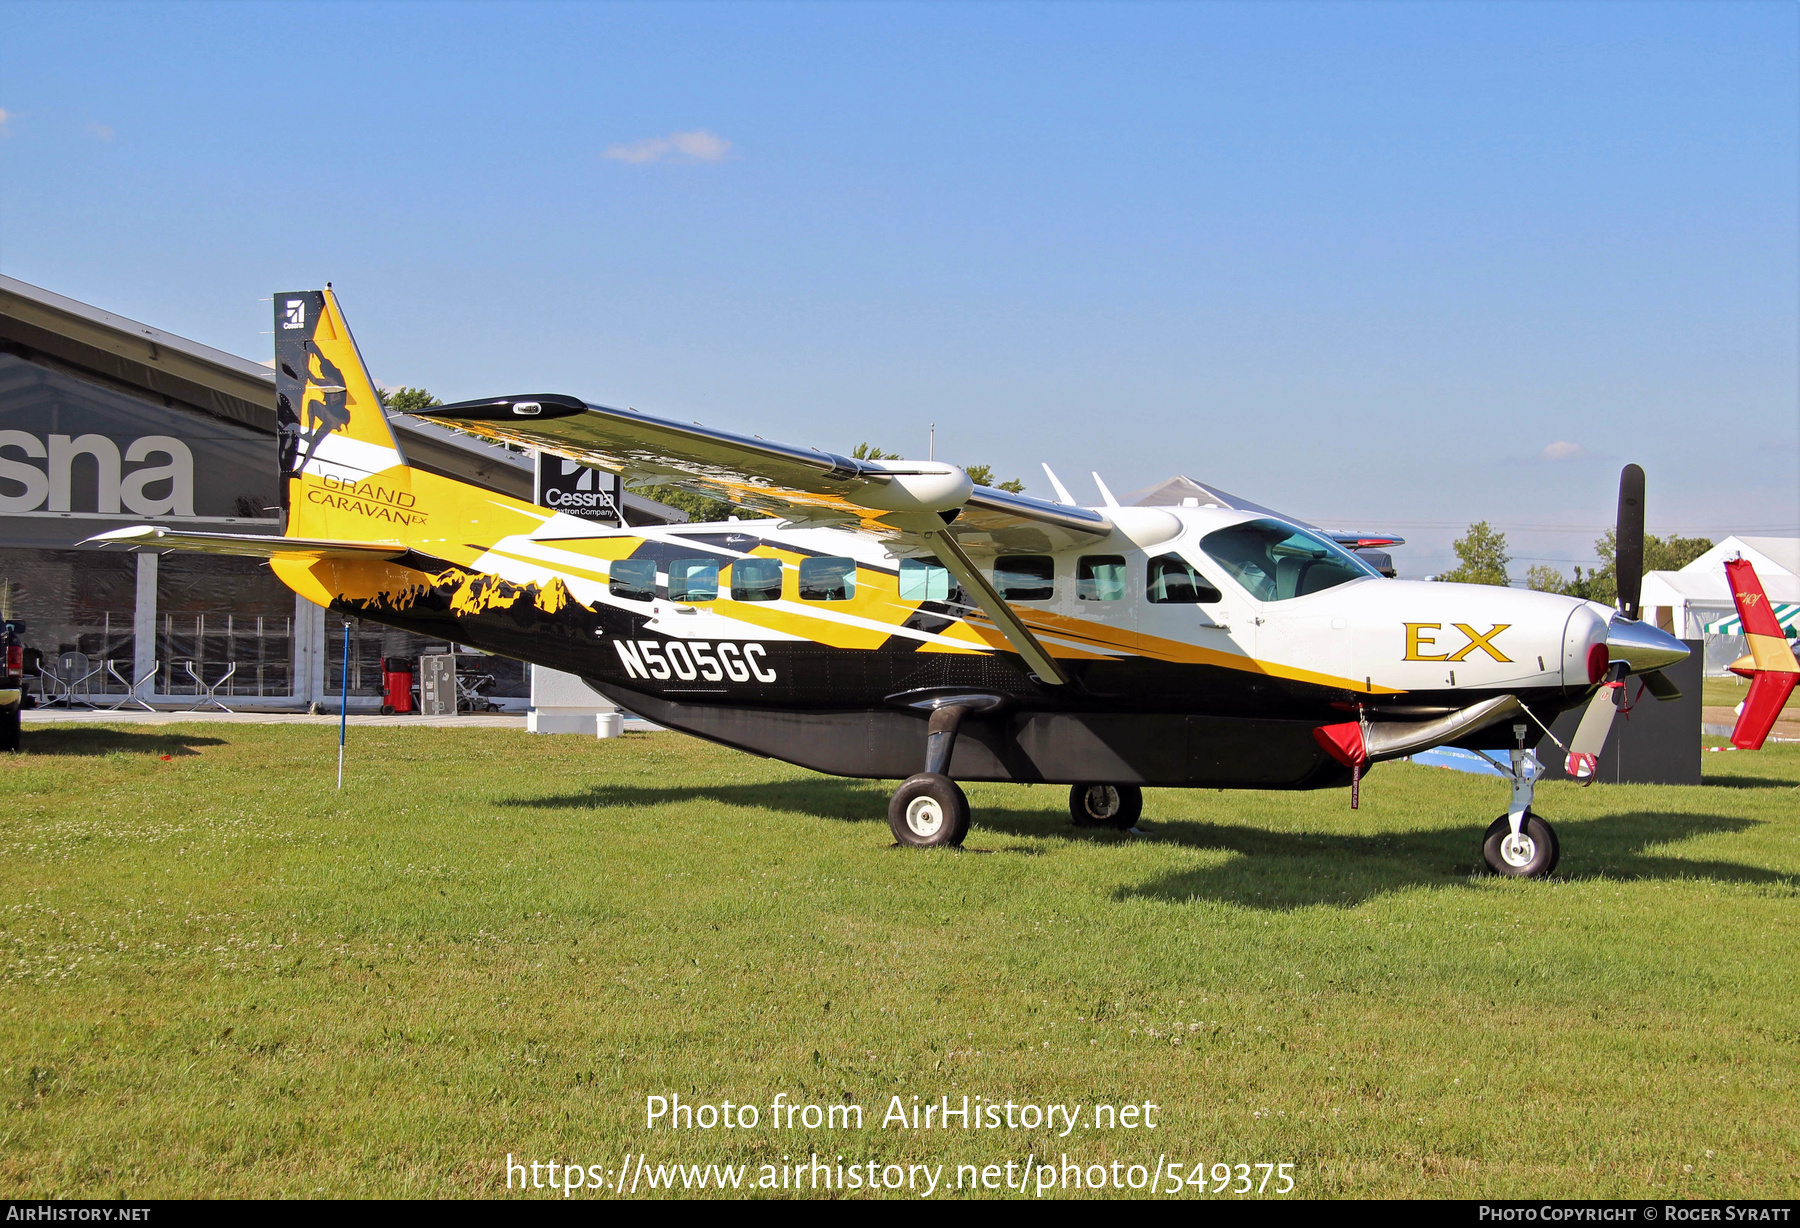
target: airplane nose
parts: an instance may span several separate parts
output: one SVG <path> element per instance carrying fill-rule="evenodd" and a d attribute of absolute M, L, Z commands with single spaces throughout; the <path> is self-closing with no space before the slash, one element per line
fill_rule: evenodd
<path fill-rule="evenodd" d="M 1607 634 L 1607 648 L 1610 660 L 1626 662 L 1633 674 L 1646 673 L 1675 664 L 1689 656 L 1689 649 L 1681 641 L 1653 625 L 1615 615 L 1609 623 Z"/>

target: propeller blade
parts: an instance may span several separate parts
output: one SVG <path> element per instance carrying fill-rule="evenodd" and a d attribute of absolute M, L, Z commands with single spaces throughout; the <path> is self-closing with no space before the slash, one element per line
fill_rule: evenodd
<path fill-rule="evenodd" d="M 1615 577 L 1620 608 L 1627 618 L 1636 620 L 1641 616 L 1640 601 L 1642 584 L 1645 518 L 1645 478 L 1643 469 L 1635 464 L 1627 464 L 1621 474 L 1615 537 Z"/>
<path fill-rule="evenodd" d="M 1659 670 L 1647 673 L 1641 676 L 1643 682 L 1649 691 L 1658 701 L 1669 702 L 1681 699 L 1683 694 L 1679 686 L 1663 672 Z"/>
<path fill-rule="evenodd" d="M 1597 768 L 1597 759 L 1604 747 L 1612 724 L 1623 698 L 1624 684 L 1621 678 L 1613 676 L 1620 672 L 1616 666 L 1592 698 L 1569 745 L 1565 771 L 1569 776 L 1582 781 L 1591 780 Z"/>

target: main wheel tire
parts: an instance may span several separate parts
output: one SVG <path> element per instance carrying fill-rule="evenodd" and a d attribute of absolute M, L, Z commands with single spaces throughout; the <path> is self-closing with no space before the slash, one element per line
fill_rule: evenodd
<path fill-rule="evenodd" d="M 1560 858 L 1560 846 L 1553 828 L 1533 812 L 1527 810 L 1518 841 L 1513 841 L 1508 817 L 1503 815 L 1488 828 L 1484 838 L 1483 854 L 1486 864 L 1496 874 L 1512 877 L 1542 878 L 1553 872 Z"/>
<path fill-rule="evenodd" d="M 941 774 L 919 773 L 905 780 L 890 800 L 888 823 L 898 844 L 915 847 L 961 846 L 970 825 L 970 811 L 966 796 L 956 782 Z"/>
<path fill-rule="evenodd" d="M 0 711 L 0 750 L 17 752 L 21 749 L 21 708 L 17 706 L 10 706 Z"/>
<path fill-rule="evenodd" d="M 1142 813 L 1143 797 L 1141 788 L 1134 785 L 1078 784 L 1071 787 L 1070 810 L 1074 824 L 1079 827 L 1102 827 L 1128 831 L 1136 825 Z"/>

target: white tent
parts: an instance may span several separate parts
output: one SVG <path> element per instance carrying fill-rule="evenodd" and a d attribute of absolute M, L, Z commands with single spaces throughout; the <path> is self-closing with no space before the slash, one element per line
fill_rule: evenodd
<path fill-rule="evenodd" d="M 1778 538 L 1729 536 L 1679 571 L 1654 571 L 1646 573 L 1641 597 L 1646 619 L 1682 637 L 1706 640 L 1706 672 L 1718 673 L 1745 651 L 1742 635 L 1710 631 L 1708 625 L 1719 624 L 1736 613 L 1724 569 L 1724 562 L 1741 557 L 1751 561 L 1772 603 L 1800 605 L 1800 538 Z"/>

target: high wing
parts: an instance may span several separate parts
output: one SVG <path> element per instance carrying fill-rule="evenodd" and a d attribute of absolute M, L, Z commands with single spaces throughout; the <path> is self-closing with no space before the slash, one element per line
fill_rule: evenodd
<path fill-rule="evenodd" d="M 628 485 L 666 484 L 786 519 L 819 524 L 854 523 L 880 536 L 911 535 L 921 525 L 910 513 L 940 513 L 971 550 L 1048 550 L 1097 540 L 1112 533 L 1112 522 L 1102 514 L 972 485 L 960 468 L 942 462 L 861 460 L 619 409 L 591 405 L 569 396 L 541 395 L 487 399 L 434 407 L 416 414 L 489 440 L 544 451 L 623 476 Z"/>
<path fill-rule="evenodd" d="M 462 402 L 419 411 L 417 415 L 496 442 L 543 451 L 623 476 L 628 485 L 666 484 L 803 524 L 852 526 L 887 540 L 895 555 L 936 555 L 1040 678 L 1065 683 L 1067 677 L 976 567 L 969 553 L 1044 552 L 1097 541 L 1113 533 L 1113 520 L 1097 511 L 1054 504 L 972 484 L 962 468 L 940 462 L 863 460 L 592 404 L 568 396 L 544 394 Z"/>
<path fill-rule="evenodd" d="M 89 537 L 82 545 L 123 545 L 133 548 L 160 548 L 204 553 L 265 558 L 273 557 L 395 559 L 408 553 L 408 548 L 400 545 L 330 540 L 195 532 L 177 532 L 154 526 L 134 526 Z"/>

